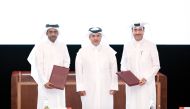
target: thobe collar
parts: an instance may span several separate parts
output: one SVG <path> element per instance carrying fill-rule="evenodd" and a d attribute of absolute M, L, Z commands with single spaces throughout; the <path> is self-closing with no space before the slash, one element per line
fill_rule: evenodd
<path fill-rule="evenodd" d="M 54 45 L 58 42 L 56 38 L 55 42 L 53 42 L 48 39 L 47 42 L 48 44 L 53 45 Z"/>
<path fill-rule="evenodd" d="M 135 47 L 139 47 L 143 45 L 141 44 L 143 44 L 145 40 L 143 39 L 139 41 L 134 40 L 134 43 Z"/>
<path fill-rule="evenodd" d="M 90 44 L 90 46 L 93 50 L 97 51 L 101 50 L 102 46 L 101 44 L 100 44 L 96 46 L 95 46 L 92 44 Z"/>

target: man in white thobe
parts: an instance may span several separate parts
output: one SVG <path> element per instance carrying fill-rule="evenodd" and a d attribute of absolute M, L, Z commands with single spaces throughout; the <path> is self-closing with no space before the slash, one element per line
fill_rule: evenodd
<path fill-rule="evenodd" d="M 75 65 L 76 63 L 76 77 L 77 93 L 78 91 L 81 96 L 82 104 L 82 109 L 113 109 L 113 95 L 118 88 L 118 81 L 116 73 L 117 71 L 117 66 L 115 54 L 117 53 L 108 45 L 107 46 L 100 43 L 101 42 L 102 34 L 102 29 L 98 27 L 93 27 L 89 29 L 89 37 L 91 44 L 89 45 L 90 46 L 82 47 L 77 54 L 76 60 Z"/>
<path fill-rule="evenodd" d="M 49 82 L 48 82 L 52 71 L 53 65 L 63 66 L 67 68 L 69 68 L 70 63 L 70 59 L 68 51 L 66 46 L 64 43 L 60 42 L 57 39 L 59 34 L 58 27 L 59 29 L 59 25 L 55 25 L 47 24 L 46 27 L 47 28 L 46 33 L 47 36 L 45 40 L 40 43 L 36 44 L 28 58 L 29 63 L 30 61 L 31 67 L 31 75 L 37 83 L 38 85 L 38 102 L 37 109 L 66 109 L 65 97 L 65 90 L 56 89 L 52 87 L 51 86 Z"/>
<path fill-rule="evenodd" d="M 156 45 L 147 40 L 146 41 L 143 37 L 145 29 L 144 24 L 142 23 L 134 23 L 132 27 L 132 33 L 133 35 L 135 40 L 125 45 L 124 44 L 124 48 L 121 61 L 121 71 L 125 71 L 129 70 L 135 74 L 140 80 L 139 85 L 130 87 L 131 86 L 126 85 L 126 109 L 156 109 L 156 93 L 155 80 L 155 76 L 159 70 L 160 69 L 160 65 L 158 53 Z"/>

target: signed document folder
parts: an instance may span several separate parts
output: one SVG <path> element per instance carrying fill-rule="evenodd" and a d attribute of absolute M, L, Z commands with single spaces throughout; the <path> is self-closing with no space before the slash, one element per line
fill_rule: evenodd
<path fill-rule="evenodd" d="M 139 79 L 130 71 L 121 71 L 123 72 L 118 72 L 116 73 L 128 86 L 132 86 L 140 84 L 139 83 Z"/>
<path fill-rule="evenodd" d="M 69 72 L 69 68 L 67 68 L 60 66 L 54 65 L 52 71 L 49 82 L 53 85 L 51 86 L 58 89 L 64 90 L 65 84 L 66 84 L 67 76 Z"/>

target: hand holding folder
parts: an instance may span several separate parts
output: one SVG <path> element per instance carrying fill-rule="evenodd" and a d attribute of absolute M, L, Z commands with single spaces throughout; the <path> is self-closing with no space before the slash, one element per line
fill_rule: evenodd
<path fill-rule="evenodd" d="M 140 80 L 130 71 L 121 71 L 123 72 L 119 72 L 115 73 L 128 85 L 131 86 L 138 85 Z"/>
<path fill-rule="evenodd" d="M 67 68 L 60 66 L 54 65 L 52 71 L 49 82 L 50 82 L 52 87 L 59 89 L 64 90 L 64 89 L 66 82 L 67 76 L 69 72 L 69 68 Z"/>

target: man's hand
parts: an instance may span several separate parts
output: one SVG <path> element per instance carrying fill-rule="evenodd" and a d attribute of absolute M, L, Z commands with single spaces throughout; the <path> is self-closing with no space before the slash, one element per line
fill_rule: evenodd
<path fill-rule="evenodd" d="M 116 92 L 116 90 L 110 90 L 110 95 L 114 95 Z"/>
<path fill-rule="evenodd" d="M 49 82 L 44 85 L 45 87 L 45 88 L 49 89 L 53 89 L 52 84 Z"/>
<path fill-rule="evenodd" d="M 120 81 L 121 85 L 126 85 L 126 83 L 122 80 Z"/>
<path fill-rule="evenodd" d="M 78 92 L 80 96 L 85 96 L 86 94 L 86 92 L 84 91 L 80 91 Z"/>
<path fill-rule="evenodd" d="M 139 82 L 140 87 L 141 86 L 145 84 L 147 80 L 144 78 L 142 78 Z"/>

